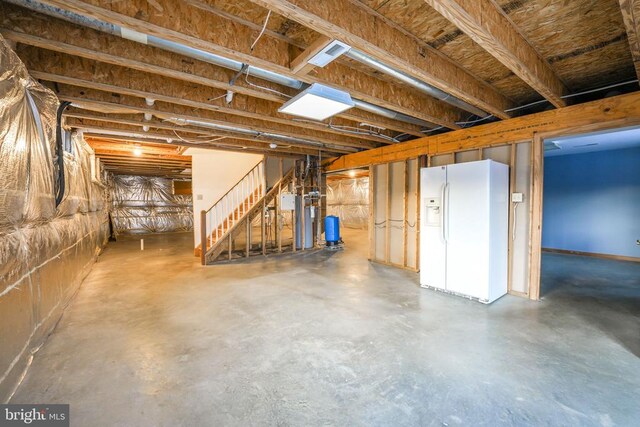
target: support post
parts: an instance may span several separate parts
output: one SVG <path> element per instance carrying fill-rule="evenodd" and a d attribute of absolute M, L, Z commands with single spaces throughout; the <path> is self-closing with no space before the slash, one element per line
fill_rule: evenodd
<path fill-rule="evenodd" d="M 276 204 L 276 232 L 275 230 L 276 235 L 278 252 L 282 252 L 282 232 L 281 227 L 282 221 L 281 200 L 282 182 L 279 182 L 278 187 L 278 192 Z M 282 169 L 282 159 L 280 162 L 280 166 Z M 280 180 L 282 180 L 282 175 Z"/>
<path fill-rule="evenodd" d="M 530 226 L 529 292 L 529 298 L 532 300 L 539 300 L 540 292 L 541 252 L 542 228 L 543 190 L 543 139 L 538 133 L 534 133 L 532 147 L 531 188 L 531 199 L 530 203 L 531 207 L 530 213 L 531 217 Z"/>
<path fill-rule="evenodd" d="M 262 251 L 262 255 L 266 255 L 266 223 L 265 219 L 266 207 L 266 198 L 263 198 L 262 204 L 261 215 L 261 229 Z"/>
<path fill-rule="evenodd" d="M 250 255 L 251 241 L 251 219 L 249 215 L 248 214 L 245 218 L 246 224 L 246 242 L 245 257 L 249 257 Z"/>
<path fill-rule="evenodd" d="M 201 242 L 200 246 L 201 248 L 200 255 L 201 261 L 201 265 L 206 265 L 207 240 L 206 219 L 207 214 L 205 210 L 201 210 L 200 234 L 200 238 Z"/>
<path fill-rule="evenodd" d="M 408 174 L 408 170 L 409 160 L 405 160 L 403 163 L 404 193 L 403 196 L 403 222 L 402 226 L 403 234 L 403 267 L 407 267 L 407 237 L 408 229 L 407 231 L 408 209 L 409 183 Z"/>
<path fill-rule="evenodd" d="M 391 175 L 392 171 L 391 167 L 391 163 L 387 163 L 386 166 L 387 173 L 386 188 L 386 197 L 385 220 L 385 261 L 387 264 L 390 263 L 390 235 L 391 229 L 390 225 L 391 207 L 391 185 L 392 179 Z"/>
<path fill-rule="evenodd" d="M 376 236 L 375 229 L 375 218 L 374 214 L 375 200 L 375 172 L 374 170 L 375 166 L 369 166 L 369 224 L 368 228 L 369 240 L 369 246 L 368 257 L 369 261 L 374 260 L 375 256 L 375 240 Z"/>

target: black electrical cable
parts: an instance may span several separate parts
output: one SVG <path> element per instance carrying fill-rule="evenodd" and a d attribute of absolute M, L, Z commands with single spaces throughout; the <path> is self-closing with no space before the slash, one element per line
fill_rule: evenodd
<path fill-rule="evenodd" d="M 60 204 L 64 196 L 65 188 L 64 159 L 64 152 L 61 123 L 62 121 L 62 114 L 67 107 L 71 105 L 71 102 L 67 101 L 63 101 L 59 106 L 57 112 L 56 141 L 56 146 L 58 169 L 58 187 L 55 201 L 56 203 L 56 208 Z"/>

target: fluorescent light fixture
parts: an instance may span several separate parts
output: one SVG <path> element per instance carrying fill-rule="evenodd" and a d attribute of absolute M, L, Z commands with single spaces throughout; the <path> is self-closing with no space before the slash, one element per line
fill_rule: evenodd
<path fill-rule="evenodd" d="M 349 93 L 316 83 L 315 83 L 288 101 L 278 109 L 278 112 L 321 121 L 333 116 L 353 107 L 355 105 Z"/>
<path fill-rule="evenodd" d="M 323 67 L 347 52 L 351 49 L 351 46 L 336 40 L 334 40 L 328 44 L 319 52 L 310 59 L 309 58 L 308 63 L 319 67 Z"/>

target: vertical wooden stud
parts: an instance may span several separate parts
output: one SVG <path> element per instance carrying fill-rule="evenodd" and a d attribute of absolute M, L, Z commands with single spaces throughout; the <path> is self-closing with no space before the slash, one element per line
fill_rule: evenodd
<path fill-rule="evenodd" d="M 533 300 L 538 300 L 540 295 L 541 252 L 542 228 L 543 190 L 543 140 L 538 133 L 534 133 L 532 148 L 531 183 L 530 219 L 529 278 L 529 298 Z"/>

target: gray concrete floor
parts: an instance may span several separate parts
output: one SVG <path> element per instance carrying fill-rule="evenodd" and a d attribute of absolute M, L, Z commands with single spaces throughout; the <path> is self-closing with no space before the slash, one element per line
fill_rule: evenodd
<path fill-rule="evenodd" d="M 191 251 L 192 235 L 184 234 L 146 236 L 144 253 L 135 239 L 109 244 L 56 329 L 39 352 L 12 402 L 70 403 L 72 426 L 322 425 L 638 425 L 640 418 L 640 266 L 557 255 L 544 255 L 546 296 L 538 303 L 507 295 L 490 306 L 418 288 L 416 274 L 366 262 L 366 237 L 347 231 L 345 251 L 308 253 L 200 267 Z"/>

